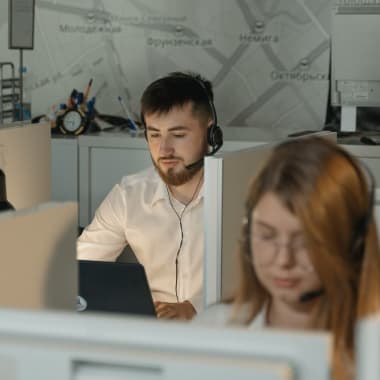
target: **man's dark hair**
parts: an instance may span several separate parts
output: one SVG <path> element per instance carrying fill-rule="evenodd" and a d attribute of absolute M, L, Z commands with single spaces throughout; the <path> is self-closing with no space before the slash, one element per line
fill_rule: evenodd
<path fill-rule="evenodd" d="M 191 101 L 193 104 L 193 112 L 198 113 L 207 117 L 213 117 L 212 109 L 213 95 L 212 86 L 211 82 L 203 78 L 198 74 L 190 72 L 172 72 L 166 76 L 158 79 L 150 84 L 145 90 L 141 99 L 141 122 L 145 124 L 144 116 L 148 114 L 166 114 L 175 107 L 182 107 Z"/>

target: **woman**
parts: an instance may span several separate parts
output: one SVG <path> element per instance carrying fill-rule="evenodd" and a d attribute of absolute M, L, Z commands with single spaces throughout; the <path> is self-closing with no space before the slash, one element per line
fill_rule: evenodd
<path fill-rule="evenodd" d="M 277 146 L 251 185 L 246 204 L 246 216 L 243 223 L 239 251 L 241 281 L 235 299 L 230 321 L 248 325 L 284 328 L 319 329 L 331 331 L 334 337 L 334 379 L 347 379 L 353 375 L 354 327 L 357 320 L 380 310 L 380 254 L 376 226 L 373 213 L 375 184 L 372 175 L 350 155 L 334 143 L 322 138 L 313 137 L 288 141 Z M 208 313 L 207 320 L 212 316 L 218 320 L 227 309 L 218 307 Z"/>

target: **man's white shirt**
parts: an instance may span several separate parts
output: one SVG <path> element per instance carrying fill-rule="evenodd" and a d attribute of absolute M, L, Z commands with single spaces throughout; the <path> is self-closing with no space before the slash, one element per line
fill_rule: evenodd
<path fill-rule="evenodd" d="M 153 167 L 136 174 L 124 177 L 119 184 L 115 185 L 96 211 L 93 221 L 86 228 L 78 239 L 77 244 L 77 258 L 83 260 L 93 260 L 114 261 L 128 243 L 139 261 L 144 266 L 154 301 L 177 302 L 175 289 L 176 269 L 176 255 L 181 242 L 181 231 L 178 217 L 171 206 L 167 187 Z M 178 256 L 178 282 L 177 286 L 179 302 L 189 300 L 198 312 L 202 307 L 203 259 L 204 242 L 203 221 L 203 186 L 197 196 L 185 209 L 181 218 L 183 234 L 182 246 Z M 185 206 L 172 198 L 173 205 L 179 216 Z"/>

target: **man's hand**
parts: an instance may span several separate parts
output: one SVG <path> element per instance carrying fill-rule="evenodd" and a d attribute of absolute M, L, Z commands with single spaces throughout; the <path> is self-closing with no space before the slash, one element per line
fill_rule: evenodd
<path fill-rule="evenodd" d="M 170 303 L 157 301 L 154 302 L 156 313 L 158 318 L 165 319 L 171 319 L 188 320 L 192 319 L 195 315 L 196 311 L 191 303 L 187 301 L 180 303 Z"/>

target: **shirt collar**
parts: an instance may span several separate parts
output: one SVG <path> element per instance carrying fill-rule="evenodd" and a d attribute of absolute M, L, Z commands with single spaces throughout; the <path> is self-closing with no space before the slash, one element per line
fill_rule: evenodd
<path fill-rule="evenodd" d="M 203 201 L 204 193 L 204 181 L 201 185 L 200 189 L 197 196 L 193 202 L 194 205 L 198 204 L 202 199 Z"/>
<path fill-rule="evenodd" d="M 152 207 L 158 202 L 162 200 L 168 200 L 169 202 L 168 190 L 166 185 L 157 172 L 154 173 L 158 176 L 158 178 L 157 185 L 154 193 L 152 198 L 151 205 Z M 193 201 L 193 205 L 195 205 L 199 203 L 203 198 L 204 194 L 204 183 L 202 183 L 201 187 L 197 196 Z"/>

